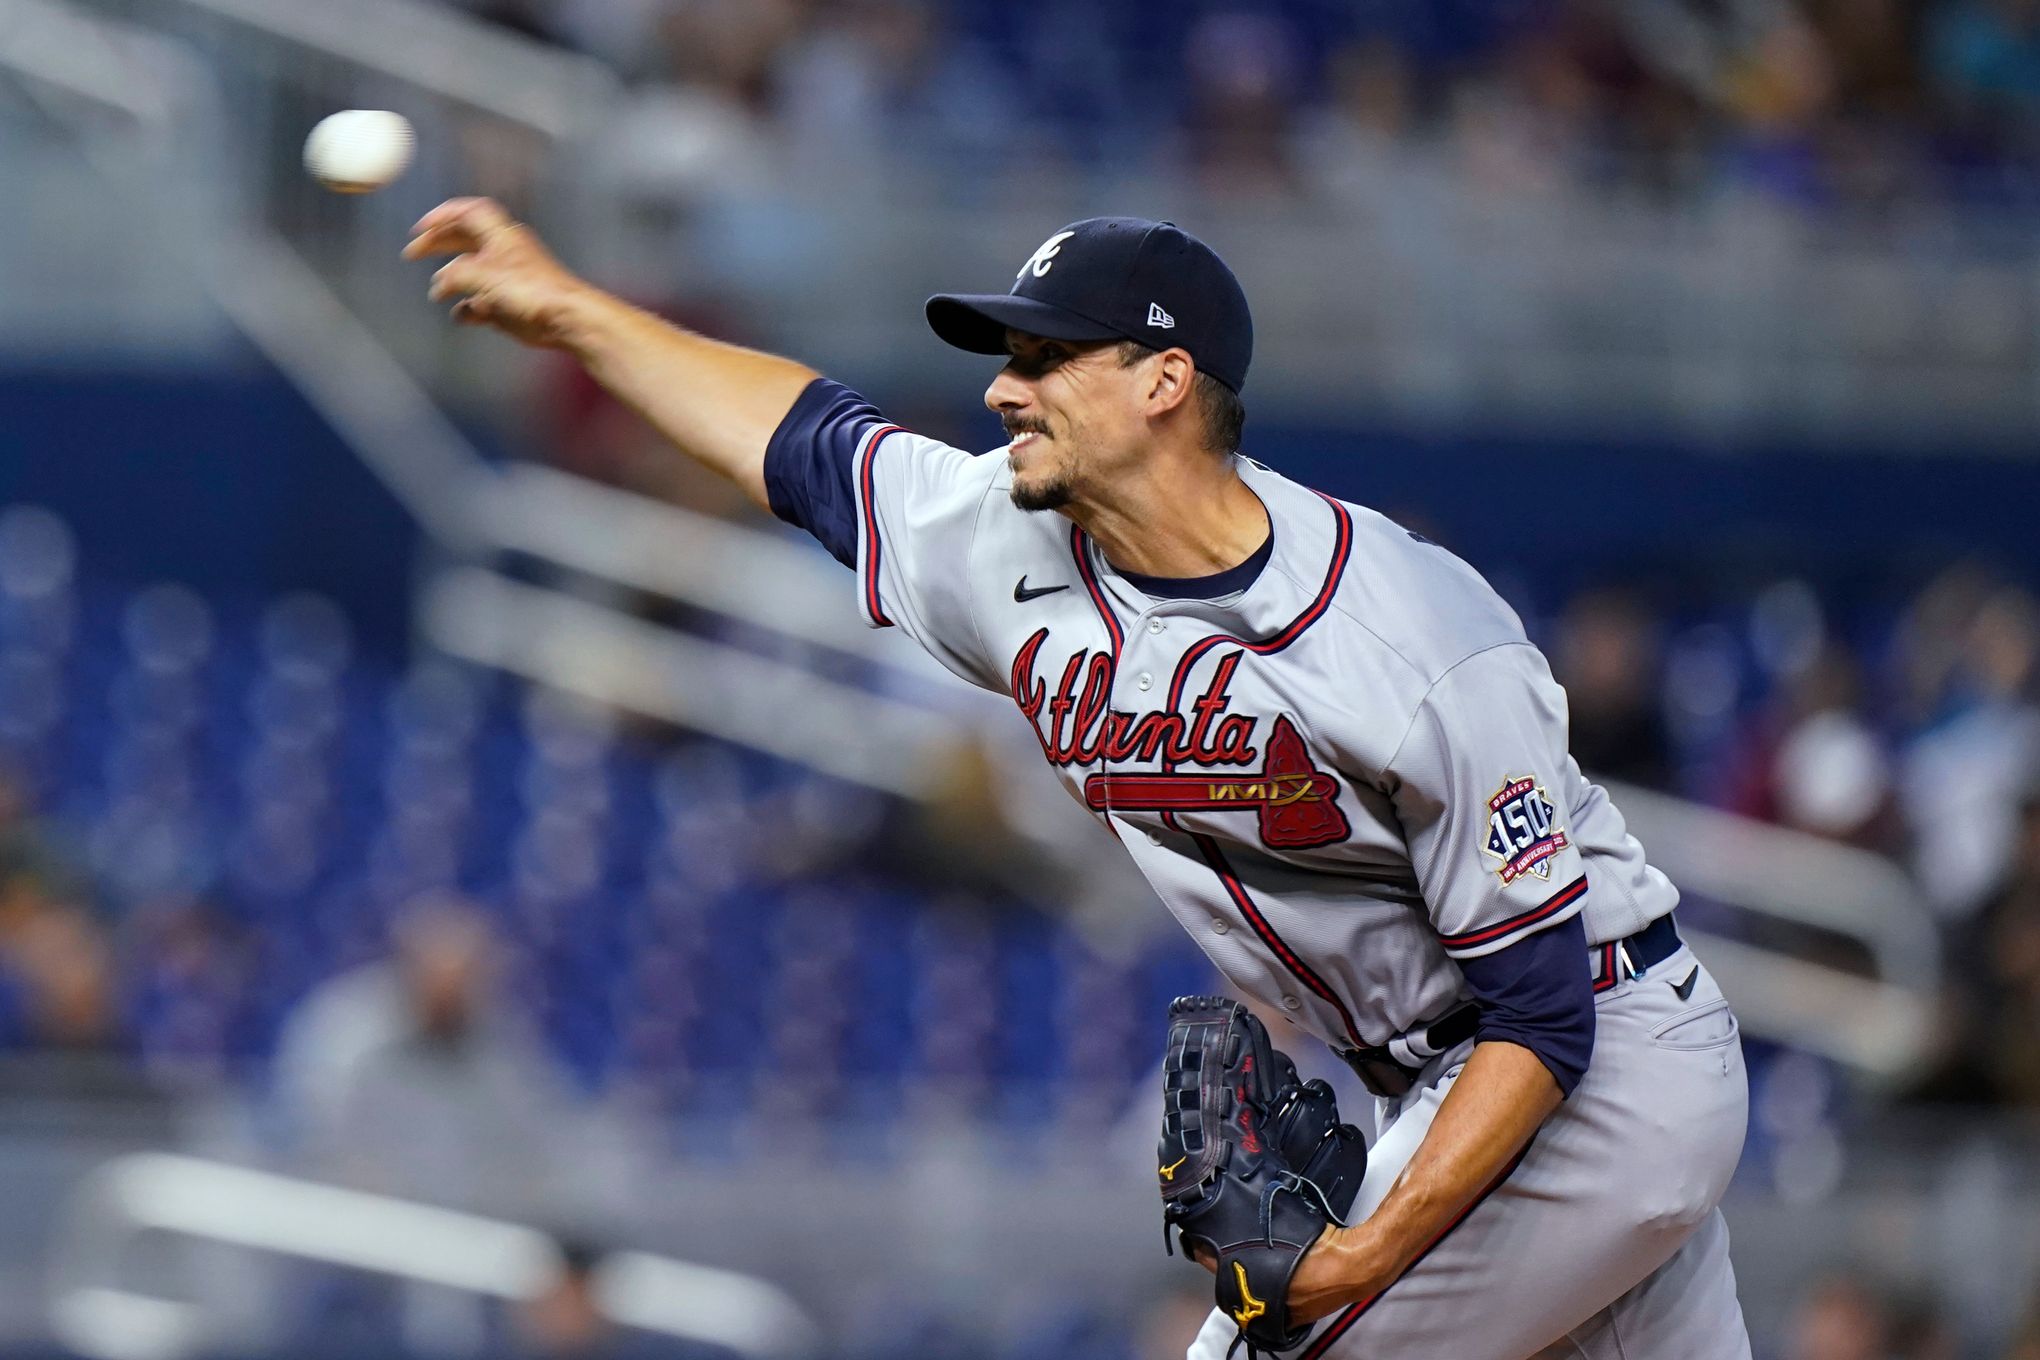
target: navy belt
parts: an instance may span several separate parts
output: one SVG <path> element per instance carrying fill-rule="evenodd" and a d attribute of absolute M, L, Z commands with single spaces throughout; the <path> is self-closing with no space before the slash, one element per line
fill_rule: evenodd
<path fill-rule="evenodd" d="M 1627 980 L 1644 976 L 1648 970 L 1677 952 L 1682 945 L 1673 922 L 1673 916 L 1669 913 L 1652 922 L 1642 930 L 1621 940 L 1593 947 L 1589 953 L 1595 994 L 1609 990 Z"/>
<path fill-rule="evenodd" d="M 1427 1025 L 1421 1026 L 1382 1045 L 1339 1051 L 1339 1055 L 1373 1094 L 1394 1099 L 1408 1092 L 1429 1062 L 1476 1035 L 1481 1015 L 1478 1005 L 1468 1001 Z M 1594 994 L 1600 994 L 1631 978 L 1639 977 L 1678 951 L 1682 944 L 1669 912 L 1633 935 L 1589 949 L 1589 961 Z"/>

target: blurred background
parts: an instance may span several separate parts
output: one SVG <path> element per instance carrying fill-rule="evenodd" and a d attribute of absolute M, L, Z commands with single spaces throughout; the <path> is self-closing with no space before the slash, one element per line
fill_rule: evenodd
<path fill-rule="evenodd" d="M 1205 1310 L 1205 1277 L 1161 1252 L 1147 1171 L 1162 1006 L 1217 982 L 1113 848 L 1053 784 L 1014 716 L 854 619 L 850 573 L 689 470 L 568 366 L 450 326 L 397 253 L 415 216 L 453 193 L 495 193 L 596 281 L 710 333 L 791 353 L 863 389 L 897 420 L 973 449 L 1002 442 L 977 400 L 991 369 L 932 340 L 919 307 L 938 288 L 994 289 L 1060 223 L 1107 211 L 1174 218 L 1215 244 L 1244 280 L 1258 321 L 1247 451 L 1285 473 L 1418 526 L 1484 570 L 1521 613 L 1571 694 L 1574 749 L 1686 893 L 1680 918 L 1741 1012 L 1754 1082 L 1750 1140 L 1726 1209 L 1761 1360 L 2033 1360 L 2040 1355 L 2040 240 L 2040 4 L 2030 0 L 1263 0 L 0 0 L 0 1133 L 0 1355 L 105 1359 L 798 1356 L 1125 1360 L 1179 1355 Z M 399 109 L 420 129 L 418 164 L 374 197 L 327 195 L 298 164 L 311 124 L 345 106 Z"/>

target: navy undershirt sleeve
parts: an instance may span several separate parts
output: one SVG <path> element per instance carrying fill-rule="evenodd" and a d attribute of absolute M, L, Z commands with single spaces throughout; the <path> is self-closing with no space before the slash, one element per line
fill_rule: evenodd
<path fill-rule="evenodd" d="M 765 456 L 764 474 L 769 506 L 777 517 L 809 532 L 843 565 L 854 566 L 857 542 L 857 510 L 854 491 L 854 460 L 859 443 L 875 424 L 884 423 L 882 415 L 857 392 L 827 379 L 817 378 L 804 389 L 771 437 Z"/>
<path fill-rule="evenodd" d="M 1594 1043 L 1596 1018 L 1584 925 L 1578 915 L 1489 955 L 1459 961 L 1460 967 L 1483 1010 L 1476 1041 L 1503 1040 L 1528 1048 L 1543 1062 L 1568 1098 L 1588 1068 Z"/>

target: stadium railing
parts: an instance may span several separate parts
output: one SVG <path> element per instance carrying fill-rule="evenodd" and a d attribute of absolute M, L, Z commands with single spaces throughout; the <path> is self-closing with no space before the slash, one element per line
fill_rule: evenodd
<path fill-rule="evenodd" d="M 232 1348 L 237 1338 L 220 1334 L 216 1311 L 127 1278 L 137 1241 L 146 1235 L 180 1237 L 510 1301 L 536 1298 L 559 1277 L 565 1260 L 555 1239 L 527 1225 L 187 1156 L 141 1152 L 106 1163 L 81 1186 L 51 1260 L 50 1313 L 55 1337 L 89 1360 L 164 1360 Z M 608 1253 L 593 1266 L 591 1285 L 596 1305 L 612 1322 L 770 1360 L 814 1354 L 819 1336 L 811 1320 L 783 1290 L 761 1279 L 633 1249 Z"/>

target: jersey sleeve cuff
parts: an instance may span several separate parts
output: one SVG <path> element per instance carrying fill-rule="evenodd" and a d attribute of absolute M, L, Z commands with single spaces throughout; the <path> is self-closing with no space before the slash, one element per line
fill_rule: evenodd
<path fill-rule="evenodd" d="M 854 469 L 871 430 L 886 423 L 878 411 L 853 390 L 825 378 L 815 378 L 802 391 L 768 440 L 762 468 L 769 507 L 778 518 L 808 532 L 845 566 L 857 567 L 860 536 Z"/>
<path fill-rule="evenodd" d="M 1565 1097 L 1570 1095 L 1591 1063 L 1597 1022 L 1584 923 L 1576 916 L 1553 924 L 1501 952 L 1464 961 L 1460 969 L 1481 1010 L 1475 1036 L 1479 1042 L 1505 1041 L 1530 1050 L 1549 1071 Z"/>
<path fill-rule="evenodd" d="M 876 628 L 893 627 L 893 621 L 885 611 L 880 590 L 886 545 L 878 511 L 876 469 L 879 450 L 887 437 L 902 428 L 895 425 L 880 425 L 871 429 L 859 445 L 854 466 L 853 486 L 857 513 L 857 567 L 859 574 L 859 611 L 867 625 Z"/>
<path fill-rule="evenodd" d="M 1586 875 L 1581 874 L 1535 907 L 1506 919 L 1457 934 L 1441 935 L 1441 942 L 1447 955 L 1457 960 L 1476 958 L 1494 953 L 1543 930 L 1572 918 L 1583 909 L 1588 887 Z"/>

